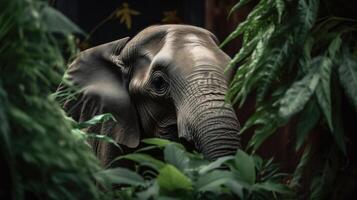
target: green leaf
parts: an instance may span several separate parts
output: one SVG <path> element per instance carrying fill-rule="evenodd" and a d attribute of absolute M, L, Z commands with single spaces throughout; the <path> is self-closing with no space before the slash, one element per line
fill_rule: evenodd
<path fill-rule="evenodd" d="M 154 183 L 145 190 L 140 192 L 137 192 L 136 194 L 140 200 L 149 200 L 150 198 L 153 199 L 157 199 L 159 194 L 159 186 L 157 182 L 158 181 L 154 181 Z"/>
<path fill-rule="evenodd" d="M 77 34 L 86 35 L 82 30 L 61 13 L 49 6 L 45 6 L 42 10 L 41 16 L 44 23 L 46 25 L 47 31 L 54 33 L 72 34 L 73 33 Z"/>
<path fill-rule="evenodd" d="M 338 36 L 330 43 L 328 50 L 328 53 L 329 57 L 324 57 L 320 67 L 320 82 L 316 89 L 316 94 L 319 105 L 326 119 L 328 125 L 331 131 L 332 133 L 333 131 L 332 119 L 331 102 L 331 87 L 330 89 L 331 81 L 331 72 L 333 64 L 333 60 L 335 59 L 336 54 L 339 50 L 341 46 L 342 41 L 340 35 L 336 35 Z"/>
<path fill-rule="evenodd" d="M 317 123 L 320 117 L 320 111 L 316 102 L 315 99 L 311 99 L 307 104 L 302 112 L 300 118 L 299 116 L 299 121 L 297 125 L 296 132 L 296 146 L 295 150 L 296 150 L 300 149 L 304 142 L 308 133 L 312 130 Z"/>
<path fill-rule="evenodd" d="M 252 147 L 254 151 L 258 149 L 261 144 L 279 128 L 284 122 L 280 117 L 277 110 L 275 103 L 269 102 L 267 102 L 266 105 L 258 108 L 256 113 L 251 117 L 248 120 L 244 126 L 242 130 L 243 131 L 244 131 L 248 128 L 254 125 L 255 126 L 255 131 L 253 136 L 250 140 L 247 147 L 249 148 Z"/>
<path fill-rule="evenodd" d="M 253 155 L 252 156 L 254 160 L 255 166 L 255 167 L 258 172 L 262 169 L 264 162 L 264 160 L 259 156 L 255 154 Z M 273 161 L 273 158 L 270 158 L 268 161 L 269 163 Z"/>
<path fill-rule="evenodd" d="M 199 170 L 199 174 L 205 174 L 210 171 L 213 170 L 214 170 L 220 167 L 225 163 L 230 160 L 234 159 L 234 157 L 232 156 L 223 156 L 225 157 L 221 157 L 216 160 L 212 162 L 207 165 L 202 166 Z"/>
<path fill-rule="evenodd" d="M 120 146 L 115 140 L 110 137 L 106 135 L 102 135 L 96 134 L 87 133 L 86 136 L 87 138 L 91 138 L 99 140 L 107 143 L 112 144 L 121 150 L 122 150 Z"/>
<path fill-rule="evenodd" d="M 223 185 L 230 189 L 230 191 L 237 195 L 240 199 L 244 199 L 244 193 L 243 191 L 244 187 L 240 182 L 232 180 L 228 180 L 224 182 Z"/>
<path fill-rule="evenodd" d="M 141 140 L 143 143 L 152 145 L 160 147 L 165 147 L 169 144 L 173 144 L 171 143 L 178 145 L 181 149 L 185 149 L 184 148 L 182 144 L 173 142 L 169 140 L 158 138 L 149 138 Z"/>
<path fill-rule="evenodd" d="M 157 138 L 146 138 L 148 139 L 143 139 L 142 142 L 146 144 L 154 145 L 162 147 L 164 147 L 172 142 L 170 141 L 165 139 Z"/>
<path fill-rule="evenodd" d="M 334 60 L 336 56 L 336 54 L 340 49 L 342 42 L 341 36 L 338 34 L 336 37 L 331 43 L 328 48 L 328 52 L 329 58 L 332 60 L 330 61 L 334 61 Z"/>
<path fill-rule="evenodd" d="M 330 84 L 332 65 L 332 61 L 327 57 L 323 58 L 323 59 L 321 63 L 319 75 L 320 75 L 320 80 L 315 92 L 317 97 L 317 101 L 325 117 L 331 132 L 333 132 L 332 120 L 331 105 L 331 97 L 330 90 L 331 92 L 330 86 L 331 82 Z"/>
<path fill-rule="evenodd" d="M 301 80 L 294 82 L 290 88 L 286 92 L 284 96 L 280 102 L 279 114 L 283 119 L 288 120 L 293 115 L 302 110 L 313 94 L 318 84 L 320 79 L 319 73 L 319 65 L 322 59 L 315 59 L 310 66 L 310 70 Z"/>
<path fill-rule="evenodd" d="M 145 184 L 145 180 L 138 174 L 137 173 L 127 169 L 123 168 L 111 168 L 113 169 L 109 169 L 98 172 L 95 176 L 97 179 L 103 181 L 103 180 L 107 180 L 112 184 L 125 184 L 133 186 L 144 186 Z"/>
<path fill-rule="evenodd" d="M 282 67 L 288 68 L 289 63 L 288 62 L 289 58 L 293 55 L 292 52 L 294 43 L 293 42 L 293 38 L 291 35 L 281 40 L 284 42 L 277 48 L 266 48 L 265 53 L 269 53 L 264 55 L 269 57 L 263 57 L 257 65 L 263 69 L 259 71 L 260 77 L 258 88 L 257 95 L 257 102 L 262 102 L 271 87 L 274 80 L 278 79 L 279 75 L 283 68 Z"/>
<path fill-rule="evenodd" d="M 186 151 L 185 151 L 176 144 L 174 143 L 169 143 L 171 144 L 167 144 L 164 150 L 164 157 L 166 162 L 173 165 L 178 169 L 182 171 L 182 172 L 189 167 L 190 159 Z"/>
<path fill-rule="evenodd" d="M 253 52 L 253 50 L 255 50 L 260 38 L 258 37 L 256 37 L 254 38 L 246 44 L 243 45 L 243 46 L 230 62 L 226 68 L 225 71 L 226 71 L 232 68 L 238 63 L 240 62 Z"/>
<path fill-rule="evenodd" d="M 234 158 L 235 163 L 236 175 L 240 178 L 247 183 L 251 185 L 255 183 L 256 179 L 256 175 L 254 158 L 249 155 L 243 151 L 242 150 L 238 150 L 235 156 L 235 160 Z"/>
<path fill-rule="evenodd" d="M 253 136 L 249 142 L 247 150 L 248 149 L 252 147 L 254 153 L 261 145 L 262 145 L 264 141 L 272 135 L 273 135 L 279 126 L 279 124 L 276 124 L 274 121 L 274 123 L 266 125 L 256 129 Z M 267 119 L 262 119 L 265 120 Z"/>
<path fill-rule="evenodd" d="M 148 166 L 158 171 L 165 166 L 165 165 L 166 164 L 161 161 L 154 158 L 153 157 L 146 154 L 138 153 L 131 153 L 133 154 L 129 154 L 121 156 L 113 160 L 111 163 L 113 163 L 117 161 L 122 159 L 126 159 L 134 161 L 140 163 L 141 165 Z"/>
<path fill-rule="evenodd" d="M 108 121 L 108 120 L 112 120 L 116 121 L 112 114 L 108 113 L 107 114 L 103 114 L 94 116 L 93 118 L 87 121 L 81 122 L 79 122 L 76 126 L 75 124 L 75 128 L 81 129 L 90 127 L 91 126 Z"/>
<path fill-rule="evenodd" d="M 244 6 L 250 2 L 252 0 L 241 0 L 233 6 L 230 11 L 228 15 L 228 19 L 230 17 L 232 13 Z"/>
<path fill-rule="evenodd" d="M 214 192 L 216 193 L 221 191 L 220 186 L 230 181 L 234 181 L 232 172 L 220 170 L 215 170 L 199 177 L 196 183 L 196 187 L 198 191 L 203 191 L 201 192 L 208 191 Z"/>
<path fill-rule="evenodd" d="M 72 129 L 71 132 L 71 134 L 75 136 L 77 140 L 78 139 L 83 140 L 87 139 L 87 134 L 83 131 L 79 129 Z"/>
<path fill-rule="evenodd" d="M 9 113 L 12 118 L 12 119 L 16 121 L 18 126 L 21 126 L 30 131 L 35 131 L 40 133 L 44 133 L 45 132 L 45 128 L 38 122 L 36 118 L 33 118 L 26 113 L 22 110 L 14 106 L 12 106 L 10 105 L 8 109 Z"/>
<path fill-rule="evenodd" d="M 306 39 L 304 46 L 303 47 L 302 54 L 299 60 L 299 66 L 301 66 L 301 70 L 303 73 L 307 73 L 309 70 L 308 66 L 309 67 L 310 67 L 309 64 L 311 61 L 311 54 L 314 43 L 314 38 L 310 36 Z"/>
<path fill-rule="evenodd" d="M 171 192 L 177 190 L 192 190 L 192 181 L 175 167 L 173 165 L 167 164 L 162 168 L 160 169 L 159 174 L 157 178 L 158 183 L 160 187 L 160 189 L 162 189 L 165 191 Z"/>
<path fill-rule="evenodd" d="M 233 40 L 244 33 L 244 35 L 243 39 L 244 43 L 248 41 L 248 36 L 253 35 L 249 39 L 254 37 L 254 33 L 255 34 L 260 31 L 263 26 L 264 28 L 267 23 L 262 23 L 261 20 L 265 17 L 269 18 L 271 15 L 271 11 L 273 7 L 271 3 L 268 1 L 260 1 L 252 11 L 248 15 L 246 20 L 240 23 L 234 31 L 222 42 L 220 46 L 221 48 L 231 41 Z M 247 0 L 243 0 L 241 1 L 245 1 Z"/>
<path fill-rule="evenodd" d="M 354 106 L 355 112 L 357 112 L 357 65 L 357 61 L 356 57 L 352 56 L 346 49 L 343 53 L 342 62 L 338 69 L 339 75 L 339 79 L 341 84 L 344 89 L 344 90 L 352 105 Z"/>
<path fill-rule="evenodd" d="M 139 149 L 135 151 L 135 153 L 139 153 L 152 150 L 155 149 L 160 149 L 160 147 L 156 146 L 146 146 L 148 147 L 144 147 Z"/>
<path fill-rule="evenodd" d="M 315 23 L 317 16 L 319 5 L 319 0 L 299 0 L 298 3 L 297 8 L 299 13 L 298 17 L 300 18 L 300 22 L 303 24 L 299 24 L 304 30 L 302 31 L 308 31 L 312 28 Z"/>
<path fill-rule="evenodd" d="M 99 162 L 86 142 L 71 133 L 72 126 L 64 116 L 64 112 L 51 94 L 60 83 L 63 72 L 67 67 L 66 59 L 73 56 L 72 52 L 68 50 L 75 45 L 72 37 L 55 34 L 48 29 L 43 14 L 43 10 L 51 9 L 47 1 L 36 1 L 17 0 L 13 1 L 1 1 L 0 12 L 0 59 L 2 63 L 0 71 L 0 99 L 1 163 L 6 169 L 6 176 L 0 181 L 11 182 L 11 190 L 5 191 L 5 196 L 11 196 L 11 199 L 37 198 L 46 199 L 101 199 L 102 190 L 98 189 L 93 175 L 100 170 Z M 63 28 L 61 21 L 51 25 Z M 7 137 L 3 131 L 8 131 L 10 138 L 2 138 Z M 9 144 L 12 151 L 8 148 Z"/>

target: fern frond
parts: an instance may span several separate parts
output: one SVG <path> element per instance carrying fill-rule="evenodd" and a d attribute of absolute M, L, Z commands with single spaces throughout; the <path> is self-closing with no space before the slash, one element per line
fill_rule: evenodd
<path fill-rule="evenodd" d="M 258 24 L 262 24 L 262 19 L 263 21 L 267 18 L 271 17 L 270 13 L 271 14 L 274 8 L 272 4 L 271 5 L 270 0 L 261 0 L 251 13 L 248 15 L 246 20 L 238 25 L 236 29 L 222 42 L 220 46 L 221 48 L 225 46 L 225 45 L 244 33 L 248 31 L 248 32 L 252 32 L 256 33 L 264 27 L 258 26 Z M 260 28 L 256 31 L 255 28 Z M 254 26 L 254 31 L 252 30 L 253 28 Z"/>
<path fill-rule="evenodd" d="M 241 0 L 233 6 L 230 11 L 228 15 L 228 19 L 231 15 L 231 14 L 239 9 L 244 6 L 251 2 L 251 0 Z"/>

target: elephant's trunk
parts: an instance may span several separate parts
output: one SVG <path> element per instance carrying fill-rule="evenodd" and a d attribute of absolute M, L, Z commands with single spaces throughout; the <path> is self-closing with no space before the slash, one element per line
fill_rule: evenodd
<path fill-rule="evenodd" d="M 182 96 L 184 104 L 178 112 L 179 116 L 178 121 L 179 135 L 193 142 L 195 146 L 207 159 L 213 160 L 222 156 L 234 154 L 240 146 L 239 127 L 239 123 L 232 106 L 225 101 L 225 95 L 228 89 L 227 84 L 227 80 L 221 70 L 211 66 L 205 66 L 198 68 L 189 76 L 185 92 Z"/>
<path fill-rule="evenodd" d="M 207 110 L 203 112 L 194 119 L 191 123 L 196 125 L 193 129 L 193 140 L 197 149 L 208 159 L 213 160 L 226 155 L 230 155 L 235 153 L 240 146 L 239 134 L 239 124 L 234 112 L 230 105 L 224 104 L 221 102 L 215 102 L 209 106 L 211 107 L 207 107 L 206 106 Z"/>

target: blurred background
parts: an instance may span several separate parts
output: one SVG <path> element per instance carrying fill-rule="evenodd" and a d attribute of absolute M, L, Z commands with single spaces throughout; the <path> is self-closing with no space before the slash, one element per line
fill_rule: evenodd
<path fill-rule="evenodd" d="M 79 42 L 79 48 L 84 49 L 121 38 L 129 36 L 132 37 L 145 28 L 152 25 L 165 24 L 188 24 L 205 28 L 214 33 L 221 42 L 225 37 L 234 30 L 239 23 L 244 20 L 252 5 L 245 6 L 240 12 L 237 12 L 228 18 L 229 11 L 237 1 L 235 0 L 129 0 L 84 0 L 51 0 L 51 5 L 64 14 L 74 22 L 88 34 L 86 38 L 82 38 Z M 234 55 L 241 46 L 241 42 L 239 39 L 226 46 L 224 50 L 230 55 Z"/>

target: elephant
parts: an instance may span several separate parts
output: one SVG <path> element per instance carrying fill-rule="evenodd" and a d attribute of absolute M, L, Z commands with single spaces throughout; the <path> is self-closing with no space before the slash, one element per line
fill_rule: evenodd
<path fill-rule="evenodd" d="M 80 53 L 68 68 L 66 72 L 67 80 L 80 89 L 76 98 L 71 98 L 64 103 L 64 109 L 75 121 L 85 121 L 96 115 L 104 113 L 110 113 L 116 118 L 90 128 L 89 132 L 96 132 L 113 138 L 116 142 L 129 148 L 137 148 L 141 138 L 159 137 L 175 141 L 182 139 L 188 142 L 208 160 L 213 160 L 226 155 L 234 154 L 240 146 L 239 123 L 231 104 L 225 100 L 229 82 L 232 77 L 233 71 L 224 72 L 225 68 L 230 61 L 230 57 L 219 48 L 217 38 L 210 32 L 202 28 L 188 25 L 157 25 L 146 28 L 132 38 L 124 38 L 88 49 Z M 99 160 L 105 165 L 109 164 L 119 154 L 113 145 L 98 141 L 92 141 L 91 145 Z"/>

